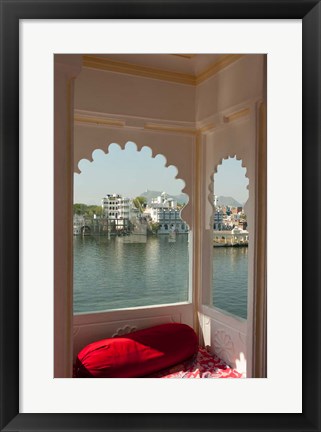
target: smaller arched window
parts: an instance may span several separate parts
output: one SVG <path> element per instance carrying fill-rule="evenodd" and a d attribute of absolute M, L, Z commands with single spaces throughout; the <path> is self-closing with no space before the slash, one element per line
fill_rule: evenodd
<path fill-rule="evenodd" d="M 213 213 L 211 225 L 213 227 L 211 247 L 212 257 L 212 294 L 210 300 L 212 306 L 243 318 L 247 318 L 248 265 L 248 241 L 243 240 L 248 237 L 248 230 L 244 229 L 246 221 L 245 205 L 248 198 L 248 180 L 246 176 L 246 170 L 242 165 L 242 161 L 233 158 L 223 159 L 222 163 L 218 166 L 213 178 Z"/>

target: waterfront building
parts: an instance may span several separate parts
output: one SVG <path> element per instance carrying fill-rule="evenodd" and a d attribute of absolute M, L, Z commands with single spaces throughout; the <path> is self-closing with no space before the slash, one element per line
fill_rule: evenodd
<path fill-rule="evenodd" d="M 102 200 L 102 204 L 103 212 L 105 217 L 111 219 L 129 219 L 130 208 L 131 204 L 131 200 L 118 194 L 107 194 Z"/>
<path fill-rule="evenodd" d="M 158 223 L 159 227 L 158 234 L 181 233 L 188 233 L 188 227 L 186 223 L 182 220 L 180 214 L 180 210 L 177 206 L 177 202 L 172 198 L 168 197 L 165 191 L 161 195 L 153 199 L 152 200 L 150 206 L 147 207 L 144 213 L 149 216 L 153 223 Z"/>
<path fill-rule="evenodd" d="M 249 235 L 248 231 L 235 226 L 232 230 L 214 230 L 213 235 L 213 247 L 227 246 L 225 247 L 232 246 L 248 246 L 249 239 Z"/>
<path fill-rule="evenodd" d="M 165 192 L 162 192 L 161 195 L 151 199 L 151 205 L 153 206 L 157 205 L 161 205 L 165 207 L 173 208 L 177 208 L 177 201 L 170 197 L 167 196 L 169 195 Z"/>
<path fill-rule="evenodd" d="M 108 219 L 102 217 L 98 217 L 94 214 L 93 216 L 77 215 L 76 213 L 73 217 L 73 234 L 76 235 L 107 235 L 112 231 L 112 227 L 115 232 L 115 226 L 108 223 Z"/>
<path fill-rule="evenodd" d="M 222 230 L 223 228 L 223 213 L 221 209 L 217 208 L 215 208 L 214 217 L 214 221 L 213 226 L 214 230 Z"/>
<path fill-rule="evenodd" d="M 214 198 L 213 202 L 214 206 L 213 228 L 215 230 L 222 230 L 223 228 L 223 213 L 222 209 L 218 205 L 218 199 L 217 195 L 214 194 Z"/>
<path fill-rule="evenodd" d="M 109 221 L 113 222 L 116 230 L 120 230 L 127 229 L 129 225 L 130 215 L 130 211 L 132 204 L 130 199 L 122 196 L 118 194 L 107 194 L 102 200 L 102 205 L 104 218 L 108 219 Z"/>
<path fill-rule="evenodd" d="M 83 231 L 85 224 L 85 217 L 82 215 L 74 214 L 73 219 L 73 234 L 76 235 L 81 235 Z"/>

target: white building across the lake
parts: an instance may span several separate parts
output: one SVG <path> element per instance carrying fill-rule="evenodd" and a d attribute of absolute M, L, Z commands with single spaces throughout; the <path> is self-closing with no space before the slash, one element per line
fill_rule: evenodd
<path fill-rule="evenodd" d="M 177 206 L 177 202 L 172 198 L 168 197 L 164 191 L 161 195 L 156 198 L 152 199 L 150 206 L 147 207 L 145 211 L 150 217 L 154 223 L 158 223 L 159 227 L 158 234 L 181 233 L 188 233 L 188 227 L 186 223 L 182 220 L 180 215 L 181 211 Z"/>
<path fill-rule="evenodd" d="M 111 219 L 122 219 L 129 220 L 130 214 L 131 200 L 118 194 L 107 194 L 102 200 L 102 205 L 104 217 Z"/>

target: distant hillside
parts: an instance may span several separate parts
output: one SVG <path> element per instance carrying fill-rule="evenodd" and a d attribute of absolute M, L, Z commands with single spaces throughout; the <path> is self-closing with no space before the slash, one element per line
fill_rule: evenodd
<path fill-rule="evenodd" d="M 163 191 L 152 191 L 148 190 L 138 195 L 146 198 L 148 204 L 150 204 L 150 203 L 152 199 L 157 197 L 160 196 Z M 186 204 L 188 201 L 188 196 L 184 194 L 176 195 L 176 196 L 168 194 L 168 198 L 172 198 L 181 204 Z"/>
<path fill-rule="evenodd" d="M 218 199 L 218 204 L 222 206 L 238 207 L 242 207 L 244 206 L 233 198 L 234 197 L 219 196 Z M 150 204 L 152 199 L 157 197 L 160 196 L 163 191 L 154 191 L 148 190 L 138 195 L 146 198 L 148 204 Z M 172 195 L 168 194 L 168 197 L 171 198 L 175 199 L 178 203 L 185 204 L 188 202 L 188 196 L 184 194 L 176 195 Z"/>
<path fill-rule="evenodd" d="M 217 204 L 222 206 L 239 207 L 243 207 L 243 205 L 241 204 L 232 197 L 219 196 L 218 199 Z"/>

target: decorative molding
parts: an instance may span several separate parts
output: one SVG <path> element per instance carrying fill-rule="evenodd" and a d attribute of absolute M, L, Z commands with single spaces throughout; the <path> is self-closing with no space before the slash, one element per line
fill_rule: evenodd
<path fill-rule="evenodd" d="M 74 326 L 73 329 L 73 337 L 77 336 L 80 330 L 80 326 Z"/>
<path fill-rule="evenodd" d="M 102 127 L 132 128 L 167 133 L 175 133 L 195 136 L 199 133 L 203 134 L 207 134 L 226 126 L 233 121 L 246 116 L 250 114 L 251 108 L 242 106 L 243 108 L 239 107 L 229 114 L 216 113 L 215 117 L 212 116 L 201 122 L 179 122 L 167 121 L 165 122 L 160 119 L 149 119 L 145 117 L 121 115 L 80 110 L 75 110 L 74 115 L 74 123 L 78 125 L 84 125 Z"/>
<path fill-rule="evenodd" d="M 96 117 L 76 115 L 74 117 L 74 123 L 80 125 L 98 126 L 109 127 L 123 127 L 132 128 L 133 126 L 126 125 L 126 122 L 124 121 L 111 118 Z M 191 135 L 195 136 L 197 132 L 197 129 L 188 127 L 177 126 L 169 124 L 146 123 L 142 126 L 135 126 L 135 128 L 154 131 L 156 132 L 175 133 Z"/>
<path fill-rule="evenodd" d="M 197 85 L 203 82 L 209 78 L 232 64 L 236 61 L 244 57 L 244 54 L 228 54 L 224 55 L 210 67 L 208 69 L 197 76 L 196 77 L 196 85 Z"/>
<path fill-rule="evenodd" d="M 171 125 L 165 124 L 147 123 L 144 125 L 144 129 L 149 130 L 151 130 L 161 132 L 179 133 L 181 134 L 196 135 L 197 131 L 195 128 L 190 128 L 178 127 Z"/>
<path fill-rule="evenodd" d="M 232 64 L 244 56 L 244 54 L 228 54 L 224 55 L 206 70 L 198 75 L 195 75 L 170 71 L 133 64 L 131 63 L 117 61 L 106 58 L 101 58 L 94 55 L 83 55 L 83 67 L 88 68 L 132 75 L 148 78 L 196 86 Z M 173 54 L 173 55 L 187 58 L 191 58 L 196 55 L 178 54 Z"/>
<path fill-rule="evenodd" d="M 244 108 L 236 112 L 226 115 L 223 116 L 223 122 L 225 123 L 229 123 L 233 121 L 237 120 L 250 114 L 250 108 Z"/>
<path fill-rule="evenodd" d="M 219 330 L 214 333 L 213 339 L 214 349 L 215 354 L 217 355 L 225 361 L 229 363 L 233 362 L 234 346 L 231 337 L 223 330 Z"/>
<path fill-rule="evenodd" d="M 245 347 L 245 343 L 246 343 L 244 339 L 245 335 L 240 332 L 239 331 L 238 335 L 241 342 Z"/>
<path fill-rule="evenodd" d="M 167 71 L 159 69 L 122 62 L 112 60 L 105 58 L 100 58 L 95 56 L 89 55 L 83 55 L 83 67 L 88 68 L 133 75 L 148 78 L 150 78 L 183 84 L 192 85 L 196 85 L 196 79 L 193 75 L 175 72 Z"/>
<path fill-rule="evenodd" d="M 125 325 L 124 327 L 118 328 L 116 332 L 112 335 L 112 339 L 113 338 L 127 334 L 131 333 L 137 330 L 137 327 L 135 326 Z"/>
<path fill-rule="evenodd" d="M 217 126 L 217 125 L 213 123 L 209 123 L 209 124 L 203 126 L 199 129 L 198 130 L 202 133 L 209 133 L 214 130 Z"/>
<path fill-rule="evenodd" d="M 80 124 L 78 123 L 83 124 L 101 126 L 112 126 L 123 127 L 126 123 L 123 121 L 110 118 L 95 117 L 83 116 L 75 114 L 74 118 L 74 122 Z"/>
<path fill-rule="evenodd" d="M 80 125 L 94 126 L 101 127 L 109 127 L 132 128 L 153 131 L 162 133 L 171 133 L 196 136 L 198 132 L 204 134 L 211 132 L 218 127 L 215 123 L 210 123 L 198 128 L 176 125 L 169 123 L 146 123 L 140 126 L 138 124 L 137 126 L 127 125 L 125 120 L 119 120 L 115 118 L 111 118 L 104 117 L 75 114 L 74 119 L 75 124 Z"/>

